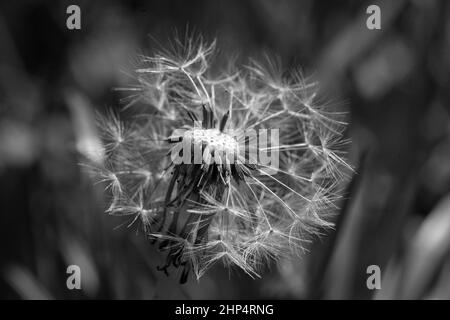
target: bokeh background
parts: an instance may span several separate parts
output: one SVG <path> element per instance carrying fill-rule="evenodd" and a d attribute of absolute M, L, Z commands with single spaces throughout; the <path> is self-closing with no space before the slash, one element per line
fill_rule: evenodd
<path fill-rule="evenodd" d="M 450 2 L 445 0 L 327 1 L 298 0 L 196 1 L 62 1 L 19 0 L 0 3 L 0 297 L 26 299 L 191 299 L 272 298 L 367 299 L 450 298 Z M 200 282 L 192 280 L 180 286 L 176 275 L 167 277 L 155 269 L 164 259 L 136 228 L 127 228 L 123 220 L 105 215 L 102 187 L 94 185 L 80 167 L 80 155 L 98 142 L 93 122 L 94 111 L 120 107 L 120 93 L 111 90 L 131 82 L 127 74 L 139 54 L 152 52 L 157 41 L 163 46 L 177 32 L 182 33 L 188 28 L 210 39 L 216 38 L 224 66 L 232 58 L 241 64 L 264 53 L 277 56 L 284 69 L 302 66 L 306 74 L 319 74 L 328 98 L 349 112 L 347 136 L 353 140 L 347 156 L 358 172 L 351 181 L 334 229 L 317 238 L 307 254 L 299 258 L 272 265 L 260 279 L 253 280 L 236 270 L 230 272 L 217 264 Z M 67 30 L 66 25 L 66 7 L 75 3 L 81 7 L 81 30 Z M 382 29 L 370 31 L 366 27 L 366 8 L 372 4 L 380 5 Z M 82 290 L 68 290 L 66 268 L 72 264 L 80 265 L 82 272 Z M 381 267 L 381 290 L 369 290 L 366 285 L 368 265 Z"/>

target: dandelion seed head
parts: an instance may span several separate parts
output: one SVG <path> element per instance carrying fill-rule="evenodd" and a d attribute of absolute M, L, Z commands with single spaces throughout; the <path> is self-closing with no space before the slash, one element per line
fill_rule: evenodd
<path fill-rule="evenodd" d="M 171 267 L 181 271 L 181 282 L 185 282 L 191 270 L 199 279 L 214 263 L 221 262 L 227 268 L 239 268 L 252 277 L 259 277 L 265 266 L 292 254 L 303 254 L 312 238 L 333 225 L 330 219 L 335 212 L 346 170 L 352 170 L 344 158 L 343 148 L 346 142 L 343 138 L 345 123 L 317 98 L 318 83 L 305 77 L 297 70 L 287 74 L 282 72 L 279 64 L 269 62 L 267 67 L 253 61 L 249 66 L 215 74 L 212 70 L 215 43 L 205 44 L 202 38 L 188 38 L 184 41 L 175 40 L 169 48 L 149 57 L 142 57 L 142 63 L 135 71 L 135 85 L 120 90 L 129 92 L 124 109 L 136 115 L 126 122 L 113 112 L 100 116 L 99 124 L 106 156 L 104 166 L 91 167 L 97 180 L 104 183 L 111 200 L 108 213 L 129 217 L 128 227 L 139 221 L 147 236 L 166 256 L 165 264 L 159 269 L 167 273 Z M 200 149 L 200 162 L 195 162 L 195 152 L 189 155 L 185 146 Z M 267 133 L 264 139 L 248 132 Z"/>

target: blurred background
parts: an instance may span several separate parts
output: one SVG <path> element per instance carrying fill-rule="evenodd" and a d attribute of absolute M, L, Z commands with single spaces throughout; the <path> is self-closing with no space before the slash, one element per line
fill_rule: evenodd
<path fill-rule="evenodd" d="M 238 299 L 242 298 L 329 299 L 449 299 L 450 293 L 450 2 L 445 0 L 343 1 L 282 0 L 214 1 L 62 1 L 19 0 L 0 3 L 0 298 L 39 299 Z M 333 231 L 325 232 L 302 257 L 272 265 L 260 279 L 253 280 L 236 270 L 230 273 L 219 264 L 198 282 L 192 279 L 180 286 L 176 274 L 167 277 L 156 269 L 164 260 L 137 229 L 121 226 L 123 220 L 105 215 L 102 187 L 93 185 L 80 166 L 80 154 L 99 144 L 93 124 L 94 111 L 120 107 L 120 93 L 111 90 L 131 82 L 127 73 L 136 62 L 137 55 L 152 52 L 156 40 L 163 46 L 177 30 L 182 34 L 187 27 L 209 39 L 216 38 L 224 66 L 231 56 L 243 64 L 251 57 L 260 57 L 262 52 L 278 56 L 284 69 L 302 66 L 306 74 L 320 74 L 326 96 L 349 112 L 348 137 L 352 139 L 348 156 L 357 173 L 350 183 Z M 66 267 L 73 264 L 81 267 L 82 290 L 68 290 Z M 81 8 L 81 30 L 68 30 L 66 8 L 75 3 Z M 368 30 L 366 8 L 375 3 L 381 8 L 381 30 Z M 379 265 L 382 279 L 380 290 L 369 290 L 366 284 L 368 265 Z"/>

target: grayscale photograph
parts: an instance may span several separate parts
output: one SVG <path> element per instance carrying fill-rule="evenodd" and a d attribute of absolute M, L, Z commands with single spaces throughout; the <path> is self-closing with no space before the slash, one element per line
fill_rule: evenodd
<path fill-rule="evenodd" d="M 450 1 L 440 0 L 315 1 L 311 0 L 195 0 L 71 1 L 19 0 L 0 3 L 0 300 L 146 300 L 148 308 L 161 308 L 161 319 L 275 317 L 284 319 L 304 300 L 357 300 L 450 300 Z"/>

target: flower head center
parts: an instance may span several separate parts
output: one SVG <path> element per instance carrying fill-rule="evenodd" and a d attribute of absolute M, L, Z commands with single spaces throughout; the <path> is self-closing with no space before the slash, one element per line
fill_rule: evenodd
<path fill-rule="evenodd" d="M 183 139 L 187 139 L 195 147 L 200 147 L 205 149 L 208 148 L 211 153 L 230 154 L 232 155 L 236 153 L 238 149 L 238 143 L 235 137 L 229 134 L 222 132 L 217 129 L 193 129 L 185 132 Z"/>

